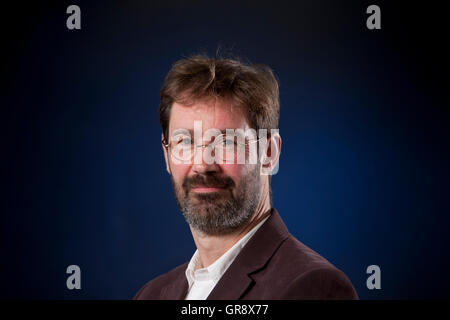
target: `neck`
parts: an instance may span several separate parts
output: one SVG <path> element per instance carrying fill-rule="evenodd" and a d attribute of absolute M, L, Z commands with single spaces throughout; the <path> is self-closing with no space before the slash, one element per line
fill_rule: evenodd
<path fill-rule="evenodd" d="M 201 265 L 197 268 L 205 268 L 212 264 L 239 241 L 243 237 L 270 214 L 270 208 L 271 210 L 269 195 L 267 195 L 260 203 L 249 221 L 243 226 L 234 232 L 226 235 L 206 235 L 191 227 L 191 231 L 197 248 Z"/>

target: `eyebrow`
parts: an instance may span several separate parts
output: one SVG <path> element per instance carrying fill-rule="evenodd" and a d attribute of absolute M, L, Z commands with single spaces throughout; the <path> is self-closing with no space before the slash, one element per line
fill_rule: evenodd
<path fill-rule="evenodd" d="M 188 133 L 192 135 L 194 134 L 193 129 L 176 129 L 172 134 L 172 136 L 178 134 L 186 134 Z M 220 130 L 221 134 L 226 134 L 226 130 L 228 129 L 222 129 L 224 130 Z M 235 130 L 234 128 L 233 130 Z"/>
<path fill-rule="evenodd" d="M 182 134 L 187 134 L 191 136 L 191 138 L 194 134 L 193 129 L 190 129 L 181 128 L 174 130 L 174 131 L 171 136 L 174 137 L 175 135 Z M 239 130 L 238 132 L 234 131 L 235 132 L 231 135 L 233 136 L 240 137 L 248 137 L 244 134 L 245 135 L 242 135 Z M 221 134 L 226 135 L 226 133 L 227 129 L 224 129 L 220 130 Z M 238 130 L 236 129 L 230 129 L 233 130 Z"/>
<path fill-rule="evenodd" d="M 172 133 L 172 137 L 173 136 L 177 134 L 188 134 L 186 133 L 192 134 L 193 132 L 193 130 L 183 129 L 177 129 Z"/>

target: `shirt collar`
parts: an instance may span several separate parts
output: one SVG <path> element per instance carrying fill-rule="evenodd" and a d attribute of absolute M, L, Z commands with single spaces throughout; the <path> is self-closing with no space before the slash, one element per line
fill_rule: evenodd
<path fill-rule="evenodd" d="M 186 270 L 186 276 L 190 289 L 194 282 L 195 281 L 212 281 L 217 282 L 222 276 L 240 252 L 245 245 L 250 239 L 253 235 L 262 225 L 268 218 L 267 216 L 266 218 L 253 228 L 232 247 L 213 263 L 209 266 L 205 268 L 201 268 L 196 270 L 196 268 L 200 263 L 198 250 L 196 250 L 190 261 Z"/>

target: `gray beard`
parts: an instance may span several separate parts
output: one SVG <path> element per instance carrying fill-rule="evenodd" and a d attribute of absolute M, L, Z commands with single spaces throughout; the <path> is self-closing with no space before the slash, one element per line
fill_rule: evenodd
<path fill-rule="evenodd" d="M 240 185 L 235 191 L 236 198 L 230 190 L 222 191 L 218 193 L 206 194 L 198 194 L 186 193 L 184 189 L 180 186 L 176 186 L 173 180 L 172 181 L 177 203 L 188 224 L 194 229 L 206 235 L 222 235 L 229 234 L 243 227 L 252 217 L 257 207 L 260 196 L 260 190 L 259 167 L 247 175 L 242 181 Z"/>

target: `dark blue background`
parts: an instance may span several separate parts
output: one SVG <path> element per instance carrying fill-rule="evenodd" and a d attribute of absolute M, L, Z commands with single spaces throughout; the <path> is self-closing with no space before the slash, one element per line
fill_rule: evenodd
<path fill-rule="evenodd" d="M 397 8 L 380 1 L 383 30 L 369 31 L 365 26 L 367 2 L 307 1 L 239 2 L 227 1 L 221 5 L 204 2 L 94 1 L 59 1 L 52 4 L 2 4 L 1 150 L 2 196 L 0 235 L 0 298 L 130 299 L 145 282 L 188 260 L 195 250 L 191 235 L 177 207 L 163 161 L 158 117 L 159 91 L 164 77 L 174 61 L 196 52 L 231 54 L 269 65 L 279 77 L 281 106 L 280 131 L 283 141 L 279 173 L 273 178 L 274 203 L 291 232 L 300 240 L 324 256 L 348 275 L 362 299 L 449 298 L 449 143 L 448 78 L 444 9 L 431 3 L 417 7 L 405 4 Z M 66 6 L 75 3 L 81 7 L 82 30 L 70 32 L 66 27 Z M 65 268 L 74 263 L 82 269 L 82 290 L 67 290 Z M 366 267 L 374 263 L 381 267 L 381 290 L 366 289 Z"/>

